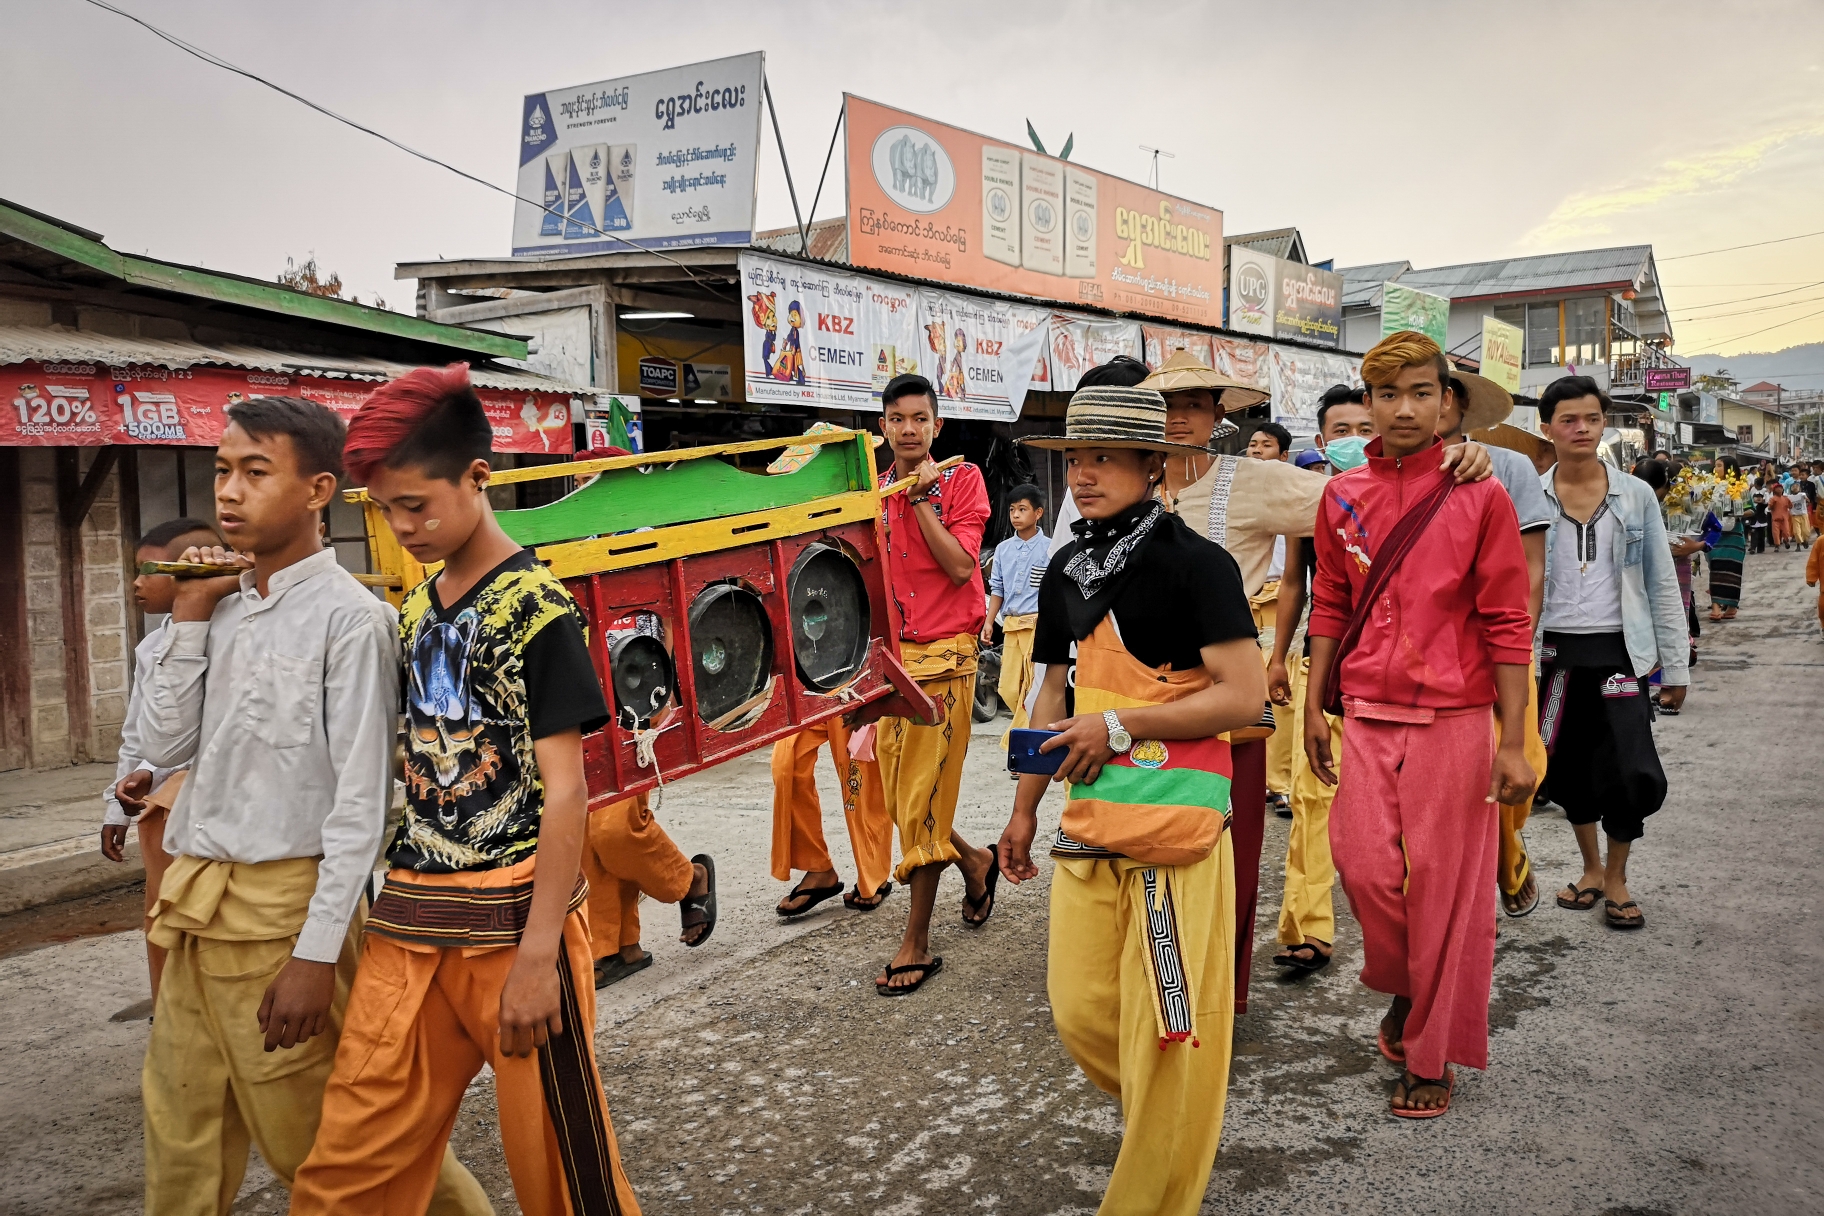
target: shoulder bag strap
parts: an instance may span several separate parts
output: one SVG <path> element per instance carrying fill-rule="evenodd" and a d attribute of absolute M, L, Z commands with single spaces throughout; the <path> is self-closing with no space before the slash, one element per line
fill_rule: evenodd
<path fill-rule="evenodd" d="M 1413 546 L 1437 514 L 1455 487 L 1454 477 L 1446 476 L 1439 487 L 1415 504 L 1399 519 L 1376 555 L 1343 636 L 1340 640 L 1326 676 L 1323 706 L 1325 712 L 1334 716 L 1342 714 L 1340 671 L 1344 660 L 1356 645 L 1373 607 Z"/>

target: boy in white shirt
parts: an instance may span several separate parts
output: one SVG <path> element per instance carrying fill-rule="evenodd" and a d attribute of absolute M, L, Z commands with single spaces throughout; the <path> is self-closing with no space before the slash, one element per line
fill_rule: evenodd
<path fill-rule="evenodd" d="M 141 757 L 141 723 L 152 666 L 165 638 L 166 626 L 162 623 L 150 630 L 135 649 L 134 675 L 121 737 L 115 781 L 103 792 L 105 810 L 99 851 L 110 861 L 122 863 L 127 829 L 136 823 L 145 875 L 146 930 L 151 928 L 151 915 L 170 857 L 161 844 L 173 790 L 164 793 L 161 806 L 147 801 L 186 766 L 160 769 Z M 209 522 L 184 516 L 156 526 L 140 539 L 134 562 L 170 561 L 191 547 L 220 545 L 221 538 Z M 176 593 L 176 580 L 170 576 L 140 574 L 133 583 L 133 593 L 141 611 L 149 616 L 170 614 Z M 148 939 L 146 945 L 152 1003 L 155 1007 L 166 952 Z"/>

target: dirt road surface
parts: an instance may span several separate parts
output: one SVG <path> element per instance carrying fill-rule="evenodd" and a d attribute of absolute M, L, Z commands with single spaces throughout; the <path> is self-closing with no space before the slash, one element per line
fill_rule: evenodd
<path fill-rule="evenodd" d="M 1673 793 L 1634 855 L 1634 889 L 1650 925 L 1635 935 L 1551 906 L 1550 891 L 1577 874 L 1574 840 L 1560 814 L 1538 815 L 1527 832 L 1548 895 L 1537 914 L 1500 923 L 1489 1072 L 1463 1071 L 1450 1115 L 1416 1125 L 1387 1116 L 1393 1073 L 1372 1046 L 1382 1000 L 1358 984 L 1359 938 L 1339 892 L 1339 963 L 1301 982 L 1280 982 L 1267 964 L 1286 833 L 1270 817 L 1251 1013 L 1239 1021 L 1223 1146 L 1204 1206 L 1207 1212 L 1605 1214 L 1824 1211 L 1824 971 L 1814 926 L 1820 903 L 1820 729 L 1824 716 L 1824 645 L 1795 554 L 1754 557 L 1740 620 L 1707 629 L 1688 710 L 1656 727 Z M 913 999 L 880 999 L 870 981 L 894 948 L 905 907 L 903 891 L 870 916 L 835 908 L 786 925 L 771 912 L 784 887 L 766 873 L 771 791 L 763 755 L 672 786 L 659 816 L 686 851 L 717 855 L 723 919 L 708 947 L 684 950 L 672 908 L 642 905 L 655 967 L 603 993 L 596 1041 L 622 1151 L 645 1210 L 656 1213 L 1056 1214 L 1094 1212 L 1120 1142 L 1119 1105 L 1087 1084 L 1055 1040 L 1045 995 L 1046 881 L 1009 890 L 984 931 L 959 925 L 960 879 L 945 877 L 935 940 L 946 970 Z M 143 958 L 137 934 L 116 932 L 24 949 L 0 927 L 0 1059 L 0 1211 L 19 1216 L 137 1212 L 141 1169 L 137 1073 L 145 1039 Z M 973 841 L 998 837 L 1011 796 L 994 744 L 1004 721 L 975 732 L 958 826 Z M 505 1214 L 514 1210 L 486 1074 L 470 1089 L 456 1144 Z M 286 1195 L 256 1163 L 235 1210 L 282 1213 Z M 853 878 L 831 775 L 824 770 L 826 830 L 846 877 Z M 70 923 L 121 924 L 105 908 L 56 921 L 67 938 Z"/>

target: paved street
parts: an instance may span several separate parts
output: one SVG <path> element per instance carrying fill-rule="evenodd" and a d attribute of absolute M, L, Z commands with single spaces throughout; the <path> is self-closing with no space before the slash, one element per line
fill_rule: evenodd
<path fill-rule="evenodd" d="M 1489 1073 L 1464 1072 L 1447 1118 L 1411 1124 L 1386 1115 L 1393 1073 L 1372 1046 L 1381 1001 L 1358 985 L 1359 935 L 1344 916 L 1337 965 L 1302 983 L 1280 983 L 1266 964 L 1286 832 L 1270 817 L 1252 1012 L 1240 1021 L 1224 1139 L 1207 1212 L 1552 1212 L 1576 1216 L 1733 1211 L 1796 1213 L 1824 1209 L 1824 970 L 1815 932 L 1821 845 L 1818 747 L 1824 650 L 1798 554 L 1752 557 L 1740 620 L 1706 629 L 1688 710 L 1657 728 L 1673 791 L 1635 855 L 1633 888 L 1650 924 L 1631 936 L 1551 905 L 1550 892 L 1577 873 L 1572 833 L 1558 814 L 1535 817 L 1528 836 L 1548 895 L 1532 918 L 1501 922 Z M 722 924 L 702 951 L 680 947 L 673 910 L 645 905 L 654 968 L 602 994 L 597 1043 L 622 1152 L 647 1212 L 1092 1213 L 1119 1143 L 1119 1108 L 1086 1083 L 1057 1044 L 1045 997 L 1045 882 L 1009 889 L 985 931 L 959 925 L 960 879 L 946 878 L 935 945 L 947 968 L 916 998 L 883 1001 L 869 983 L 897 940 L 903 893 L 867 917 L 837 908 L 782 926 L 770 910 L 783 889 L 766 874 L 770 788 L 763 754 L 670 788 L 660 816 L 687 852 L 714 851 L 722 879 Z M 0 1212 L 22 1215 L 137 1211 L 141 1156 L 137 1078 L 146 1022 L 109 1019 L 145 996 L 139 936 L 116 931 L 1 957 Z M 977 729 L 958 826 L 973 841 L 997 836 L 1011 796 L 993 744 L 1003 722 Z M 496 1141 L 487 1077 L 470 1090 L 456 1145 L 506 1212 L 516 1211 Z M 256 1169 L 236 1210 L 284 1211 L 284 1192 Z M 847 878 L 853 874 L 826 766 L 826 829 Z"/>

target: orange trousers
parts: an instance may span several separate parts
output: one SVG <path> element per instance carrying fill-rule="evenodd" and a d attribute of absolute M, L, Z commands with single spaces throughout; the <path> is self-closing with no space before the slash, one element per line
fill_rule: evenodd
<path fill-rule="evenodd" d="M 775 743 L 772 755 L 773 802 L 772 877 L 789 882 L 794 871 L 821 872 L 836 870 L 824 838 L 821 803 L 814 779 L 818 751 L 827 740 L 842 787 L 842 799 L 857 875 L 860 898 L 871 898 L 892 873 L 891 853 L 895 824 L 886 811 L 878 763 L 851 759 L 848 748 L 849 732 L 838 715 Z"/>
<path fill-rule="evenodd" d="M 470 951 L 405 944 L 373 932 L 367 933 L 313 1148 L 293 1180 L 291 1216 L 419 1216 L 426 1211 L 463 1094 L 484 1063 L 494 1070 L 499 1130 L 516 1197 L 525 1216 L 638 1216 L 639 1206 L 621 1164 L 592 1047 L 595 1018 L 593 968 L 587 922 L 580 908 L 566 919 L 558 963 L 564 1030 L 528 1058 L 502 1055 L 498 1037 L 501 992 L 519 951 L 515 946 Z M 409 876 L 415 884 L 519 874 L 520 866 L 484 874 Z"/>
<path fill-rule="evenodd" d="M 625 947 L 639 945 L 642 935 L 637 904 L 642 893 L 659 903 L 676 904 L 688 894 L 693 875 L 692 864 L 652 816 L 646 795 L 642 794 L 589 813 L 582 857 L 582 871 L 589 887 L 587 915 L 594 956 L 601 959 L 618 954 Z"/>

